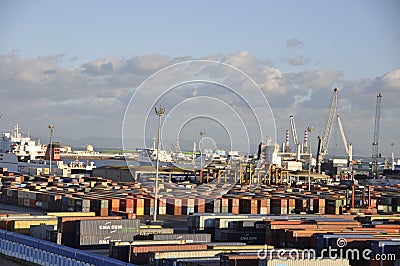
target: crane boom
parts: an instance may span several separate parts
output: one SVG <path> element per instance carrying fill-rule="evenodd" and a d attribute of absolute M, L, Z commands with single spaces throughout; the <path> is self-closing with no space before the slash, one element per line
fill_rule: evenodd
<path fill-rule="evenodd" d="M 292 133 L 294 142 L 297 145 L 299 143 L 297 135 L 296 127 L 295 126 L 294 117 L 292 116 L 290 116 L 290 120 Z"/>
<path fill-rule="evenodd" d="M 290 120 L 292 133 L 293 137 L 294 143 L 296 146 L 296 148 L 297 160 L 300 161 L 300 142 L 298 140 L 296 128 L 293 116 L 290 116 Z"/>
<path fill-rule="evenodd" d="M 350 169 L 351 172 L 352 170 L 353 152 L 352 149 L 352 143 L 348 143 L 344 130 L 341 120 L 339 115 L 337 115 L 337 119 L 342 138 L 345 148 L 346 152 L 348 156 L 348 165 Z"/>
<path fill-rule="evenodd" d="M 374 136 L 372 146 L 372 157 L 373 161 L 372 170 L 372 174 L 374 179 L 378 177 L 378 168 L 377 161 L 379 154 L 378 146 L 379 138 L 379 131 L 380 113 L 381 101 L 382 95 L 379 93 L 377 96 L 376 104 L 375 121 L 374 132 Z"/>
<path fill-rule="evenodd" d="M 337 119 L 339 126 L 340 132 L 342 137 L 343 143 L 345 147 L 346 153 L 349 154 L 349 149 L 347 140 L 344 130 L 341 120 L 339 115 L 337 115 Z"/>
<path fill-rule="evenodd" d="M 329 112 L 328 119 L 326 124 L 325 131 L 323 136 L 318 136 L 318 144 L 317 157 L 318 173 L 321 173 L 321 164 L 323 160 L 325 155 L 327 154 L 328 150 L 329 141 L 336 113 L 337 107 L 337 96 L 338 88 L 336 87 L 335 86 L 332 98 L 331 105 Z"/>

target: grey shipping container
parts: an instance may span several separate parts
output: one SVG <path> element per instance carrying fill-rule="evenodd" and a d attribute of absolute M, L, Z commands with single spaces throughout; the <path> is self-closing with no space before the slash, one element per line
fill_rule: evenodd
<path fill-rule="evenodd" d="M 211 234 L 157 234 L 159 235 L 154 235 L 154 240 L 186 240 L 188 244 L 189 243 L 191 242 L 194 243 L 207 243 L 211 242 Z"/>
<path fill-rule="evenodd" d="M 85 220 L 77 221 L 76 226 L 76 234 L 80 236 L 107 235 L 124 235 L 122 234 L 129 235 L 135 235 L 139 234 L 140 226 L 140 220 L 136 219 L 110 220 Z"/>
<path fill-rule="evenodd" d="M 113 242 L 126 241 L 133 241 L 133 237 L 132 235 L 122 234 L 113 234 L 111 235 L 95 235 L 89 236 L 85 235 L 79 237 L 79 246 L 83 246 L 102 245 L 107 245 Z"/>
<path fill-rule="evenodd" d="M 172 228 L 143 228 L 141 229 L 140 230 L 140 235 L 147 235 L 164 234 L 172 234 L 174 233 L 174 229 Z"/>
<path fill-rule="evenodd" d="M 250 244 L 265 244 L 266 235 L 265 232 L 253 231 L 245 231 L 237 232 L 239 231 L 226 230 L 222 229 L 220 233 L 219 232 L 220 238 L 215 240 L 217 241 L 230 242 L 240 242 Z"/>

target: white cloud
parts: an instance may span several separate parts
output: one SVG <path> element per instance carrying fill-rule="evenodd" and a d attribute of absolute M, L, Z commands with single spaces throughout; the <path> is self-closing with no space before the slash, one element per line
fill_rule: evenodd
<path fill-rule="evenodd" d="M 399 92 L 400 90 L 400 69 L 396 69 L 388 73 L 382 77 L 382 85 L 385 89 L 394 91 Z"/>
<path fill-rule="evenodd" d="M 172 64 L 192 59 L 190 56 L 175 58 L 154 54 L 126 58 L 122 57 L 109 56 L 88 62 L 79 67 L 67 67 L 62 64 L 63 55 L 51 55 L 25 59 L 14 52 L 7 55 L 0 55 L 0 113 L 4 113 L 0 125 L 2 131 L 11 129 L 12 125 L 19 122 L 37 135 L 48 136 L 47 124 L 51 121 L 57 125 L 57 135 L 78 139 L 89 136 L 120 138 L 122 118 L 127 104 L 134 90 L 153 73 Z M 325 124 L 333 88 L 339 85 L 339 109 L 348 137 L 354 144 L 355 152 L 359 151 L 368 154 L 371 142 L 375 109 L 376 94 L 381 92 L 383 96 L 381 122 L 382 150 L 390 151 L 390 142 L 395 142 L 397 138 L 395 125 L 400 124 L 400 106 L 398 102 L 400 95 L 400 69 L 394 69 L 388 73 L 362 80 L 344 80 L 342 71 L 335 69 L 306 69 L 293 73 L 284 72 L 267 61 L 256 58 L 247 51 L 243 51 L 233 54 L 219 54 L 211 55 L 205 58 L 230 64 L 248 74 L 260 87 L 267 98 L 276 118 L 278 129 L 278 142 L 283 140 L 285 131 L 289 126 L 289 116 L 294 114 L 299 132 L 311 124 L 316 128 L 315 136 Z M 184 98 L 204 95 L 217 97 L 234 107 L 245 107 L 242 100 L 236 96 L 227 94 L 227 90 L 217 89 L 206 90 L 198 87 L 187 92 L 182 90 L 170 95 L 170 104 Z M 243 96 L 250 99 L 256 97 L 246 90 L 247 83 L 226 77 L 225 81 L 239 87 L 243 86 Z M 228 74 L 226 69 L 206 69 L 197 74 L 223 77 Z M 302 46 L 301 42 L 294 39 L 288 42 L 288 46 Z M 165 75 L 163 83 L 168 84 L 172 77 Z M 107 146 L 107 143 L 94 143 L 98 145 Z"/>
<path fill-rule="evenodd" d="M 308 64 L 309 60 L 309 59 L 302 56 L 297 56 L 287 59 L 288 63 L 292 65 L 299 66 Z"/>
<path fill-rule="evenodd" d="M 293 39 L 288 40 L 286 45 L 289 47 L 302 47 L 304 46 L 302 41 L 301 40 L 297 38 L 293 38 Z"/>

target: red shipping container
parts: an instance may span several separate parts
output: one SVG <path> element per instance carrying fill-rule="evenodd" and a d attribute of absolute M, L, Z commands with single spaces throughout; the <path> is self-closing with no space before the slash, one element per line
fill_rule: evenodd
<path fill-rule="evenodd" d="M 203 199 L 197 198 L 199 199 L 195 199 L 195 213 L 204 213 L 205 211 L 205 199 Z"/>

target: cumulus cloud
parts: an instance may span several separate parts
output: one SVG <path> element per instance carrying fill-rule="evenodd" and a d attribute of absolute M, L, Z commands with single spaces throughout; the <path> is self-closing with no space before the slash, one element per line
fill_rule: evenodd
<path fill-rule="evenodd" d="M 383 76 L 381 80 L 383 88 L 384 86 L 385 88 L 385 89 L 398 92 L 400 91 L 400 69 L 397 69 L 390 72 Z"/>
<path fill-rule="evenodd" d="M 309 62 L 309 59 L 302 56 L 297 56 L 287 59 L 287 62 L 292 65 L 298 66 L 305 65 Z"/>
<path fill-rule="evenodd" d="M 331 87 L 343 76 L 343 72 L 333 69 L 319 69 L 315 70 L 305 70 L 300 72 L 294 73 L 289 73 L 285 74 L 285 80 L 300 88 L 307 89 L 318 89 Z"/>
<path fill-rule="evenodd" d="M 77 67 L 63 66 L 64 55 L 50 55 L 24 59 L 16 52 L 0 56 L 0 111 L 3 115 L 1 122 L 1 130 L 11 129 L 13 124 L 18 122 L 37 135 L 48 136 L 47 123 L 52 122 L 57 125 L 56 134 L 76 139 L 91 136 L 102 137 L 102 142 L 106 137 L 120 138 L 122 121 L 127 104 L 134 90 L 150 75 L 167 66 L 193 59 L 189 56 L 174 58 L 162 55 L 152 54 L 140 56 L 124 57 L 109 56 L 91 61 Z M 382 149 L 397 138 L 393 125 L 399 124 L 400 68 L 364 80 L 345 80 L 342 71 L 335 69 L 303 69 L 297 72 L 285 72 L 267 61 L 258 59 L 245 50 L 231 54 L 214 54 L 203 58 L 219 61 L 233 66 L 244 72 L 256 82 L 268 100 L 274 114 L 277 124 L 278 141 L 283 141 L 285 130 L 289 128 L 289 116 L 294 114 L 299 132 L 311 124 L 316 128 L 315 136 L 324 127 L 334 86 L 339 86 L 339 98 L 338 111 L 341 115 L 349 139 L 354 145 L 355 153 L 369 153 L 375 112 L 376 93 L 383 93 L 381 123 Z M 178 90 L 170 94 L 170 103 L 173 104 L 186 97 L 211 96 L 222 99 L 231 106 L 246 107 L 241 99 L 224 89 L 206 85 L 184 90 Z M 234 86 L 242 87 L 244 96 L 255 101 L 256 95 L 245 88 L 250 84 L 245 81 L 232 79 L 223 68 L 206 68 L 197 74 L 201 77 L 218 77 Z M 290 47 L 300 47 L 304 44 L 298 39 L 292 39 L 286 45 Z M 302 67 L 308 60 L 300 57 L 291 62 Z M 172 77 L 167 74 L 161 82 L 167 84 Z M 99 146 L 109 146 L 108 143 L 94 143 Z M 268 108 L 264 106 L 256 108 Z M 164 84 L 153 84 L 157 86 Z"/>
<path fill-rule="evenodd" d="M 302 47 L 304 46 L 302 41 L 301 40 L 297 38 L 293 38 L 293 39 L 288 40 L 286 45 L 288 46 L 286 47 Z"/>

